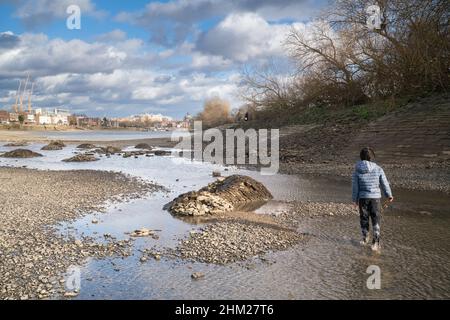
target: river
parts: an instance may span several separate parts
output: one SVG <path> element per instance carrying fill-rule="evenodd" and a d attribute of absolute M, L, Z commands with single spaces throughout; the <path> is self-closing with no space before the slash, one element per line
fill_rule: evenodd
<path fill-rule="evenodd" d="M 42 144 L 36 143 L 26 148 L 42 153 L 46 157 L 27 159 L 0 159 L 0 165 L 56 170 L 87 169 L 120 171 L 159 183 L 171 190 L 168 194 L 163 192 L 125 203 L 109 205 L 106 213 L 93 213 L 75 221 L 57 226 L 63 234 L 89 235 L 101 239 L 104 232 L 121 239 L 127 238 L 126 232 L 144 227 L 161 230 L 160 239 L 140 238 L 134 242 L 134 255 L 127 258 L 88 259 L 81 269 L 81 290 L 77 299 L 389 299 L 450 298 L 450 199 L 441 193 L 395 190 L 396 202 L 383 214 L 382 227 L 383 246 L 381 254 L 371 252 L 369 248 L 360 246 L 359 220 L 357 216 L 341 217 L 306 218 L 299 224 L 299 231 L 312 235 L 308 241 L 288 250 L 266 254 L 267 263 L 256 259 L 224 266 L 187 262 L 165 257 L 158 261 L 151 259 L 145 263 L 139 263 L 140 249 L 153 248 L 176 247 L 178 239 L 199 226 L 176 219 L 162 209 L 163 205 L 179 194 L 191 190 L 200 188 L 214 179 L 211 175 L 212 170 L 221 170 L 225 175 L 238 173 L 248 175 L 264 183 L 273 194 L 275 199 L 256 211 L 263 214 L 286 206 L 286 201 L 308 201 L 349 202 L 350 182 L 278 174 L 264 177 L 257 172 L 230 167 L 228 172 L 218 165 L 170 157 L 153 157 L 125 158 L 114 156 L 92 163 L 65 163 L 60 161 L 74 154 L 75 146 L 71 145 L 60 151 L 41 151 Z M 370 290 L 366 287 L 367 267 L 375 264 L 381 269 L 381 290 Z M 190 276 L 195 270 L 205 273 L 205 279 L 192 281 Z M 97 225 L 90 222 L 94 217 L 100 221 Z M 0 146 L 0 151 L 12 149 Z"/>

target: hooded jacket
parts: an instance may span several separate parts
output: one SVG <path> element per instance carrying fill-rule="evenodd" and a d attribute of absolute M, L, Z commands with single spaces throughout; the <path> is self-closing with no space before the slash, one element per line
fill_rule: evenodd
<path fill-rule="evenodd" d="M 373 162 L 364 160 L 365 161 L 358 161 L 355 167 L 355 170 L 352 177 L 352 198 L 353 202 L 357 202 L 360 199 L 377 199 L 381 198 L 381 188 L 386 197 L 392 197 L 391 189 L 388 181 L 382 168 Z"/>

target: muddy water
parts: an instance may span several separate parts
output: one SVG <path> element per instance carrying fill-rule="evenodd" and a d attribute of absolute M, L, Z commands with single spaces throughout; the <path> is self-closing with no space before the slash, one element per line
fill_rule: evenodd
<path fill-rule="evenodd" d="M 145 198 L 126 203 L 110 205 L 106 213 L 94 213 L 71 223 L 58 226 L 62 233 L 93 236 L 102 239 L 104 232 L 119 238 L 127 238 L 126 232 L 143 227 L 160 230 L 160 240 L 142 238 L 135 241 L 133 256 L 127 258 L 89 259 L 81 270 L 81 291 L 78 299 L 224 299 L 317 299 L 330 298 L 335 299 L 450 298 L 450 201 L 447 196 L 436 193 L 395 190 L 396 203 L 384 212 L 382 223 L 383 248 L 381 254 L 373 254 L 368 247 L 361 247 L 358 243 L 360 237 L 358 216 L 348 217 L 304 218 L 298 230 L 312 235 L 308 242 L 286 251 L 267 254 L 265 262 L 255 259 L 226 266 L 184 262 L 163 257 L 161 261 L 150 260 L 145 263 L 139 262 L 140 250 L 151 247 L 159 248 L 176 246 L 178 238 L 199 227 L 174 218 L 162 209 L 163 205 L 178 194 L 200 187 L 213 180 L 211 174 L 212 170 L 222 169 L 224 174 L 240 173 L 250 175 L 267 185 L 276 198 L 259 209 L 260 214 L 285 210 L 287 201 L 300 200 L 339 202 L 348 202 L 350 185 L 346 183 L 322 179 L 283 175 L 262 176 L 255 172 L 231 168 L 226 172 L 219 166 L 163 157 L 124 159 L 116 156 L 93 163 L 68 164 L 59 161 L 71 155 L 74 150 L 70 146 L 63 151 L 45 152 L 43 158 L 17 160 L 1 159 L 0 165 L 26 166 L 41 169 L 92 169 L 122 171 L 150 180 L 156 181 L 170 189 L 170 193 L 158 193 Z M 378 265 L 381 270 L 381 290 L 369 290 L 366 286 L 367 277 L 366 270 L 369 265 Z M 205 280 L 193 281 L 189 277 L 195 270 L 206 274 Z M 39 150 L 42 145 L 36 144 L 29 148 Z M 99 220 L 98 224 L 90 223 L 93 217 Z M 0 151 L 9 149 L 1 147 Z"/>

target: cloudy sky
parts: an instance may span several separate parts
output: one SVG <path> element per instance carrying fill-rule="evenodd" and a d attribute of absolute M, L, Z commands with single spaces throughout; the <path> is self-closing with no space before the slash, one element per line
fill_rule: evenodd
<path fill-rule="evenodd" d="M 291 27 L 308 23 L 325 4 L 326 0 L 172 0 L 165 1 L 119 0 L 0 0 L 0 108 L 10 109 L 15 99 L 15 94 L 19 81 L 29 73 L 35 83 L 35 95 L 33 101 L 36 107 L 66 107 L 77 113 L 83 113 L 93 116 L 124 116 L 146 112 L 161 113 L 178 118 L 189 112 L 193 114 L 201 110 L 203 102 L 207 97 L 218 96 L 227 99 L 236 107 L 240 106 L 239 94 L 240 70 L 247 64 L 261 63 L 286 56 L 282 43 Z M 74 4 L 81 8 L 81 30 L 70 30 L 66 27 L 67 7 Z"/>

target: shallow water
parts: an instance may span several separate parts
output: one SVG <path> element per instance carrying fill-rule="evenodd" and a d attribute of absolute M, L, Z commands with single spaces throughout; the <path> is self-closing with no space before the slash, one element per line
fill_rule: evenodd
<path fill-rule="evenodd" d="M 98 130 L 94 131 L 88 130 L 83 131 L 35 131 L 34 134 L 49 139 L 54 139 L 82 141 L 100 141 L 123 140 L 149 139 L 154 138 L 170 138 L 174 132 L 177 136 L 190 134 L 186 131 L 142 131 L 120 130 Z"/>
<path fill-rule="evenodd" d="M 129 237 L 124 233 L 143 227 L 161 230 L 159 240 L 139 238 L 134 242 L 134 255 L 128 258 L 90 259 L 82 269 L 81 292 L 77 299 L 223 299 L 281 299 L 330 298 L 335 299 L 450 298 L 450 214 L 448 197 L 438 193 L 395 190 L 396 202 L 384 212 L 382 223 L 382 236 L 383 246 L 381 254 L 372 253 L 369 248 L 360 246 L 359 220 L 357 216 L 345 217 L 305 218 L 299 227 L 299 231 L 311 234 L 311 240 L 286 251 L 267 254 L 267 263 L 256 259 L 225 266 L 183 262 L 163 257 L 161 261 L 150 260 L 140 264 L 140 248 L 176 246 L 178 238 L 187 235 L 188 231 L 199 227 L 175 218 L 163 210 L 162 206 L 180 193 L 199 188 L 214 180 L 211 175 L 212 170 L 221 170 L 226 175 L 236 173 L 247 174 L 264 183 L 274 195 L 274 200 L 259 209 L 260 214 L 285 210 L 285 201 L 301 200 L 343 202 L 349 202 L 349 183 L 316 178 L 283 175 L 263 176 L 255 171 L 239 170 L 231 166 L 226 172 L 222 166 L 166 157 L 155 157 L 123 158 L 119 156 L 105 157 L 95 163 L 65 163 L 60 161 L 72 155 L 74 149 L 70 146 L 61 151 L 39 151 L 43 144 L 35 144 L 28 147 L 45 155 L 41 158 L 13 160 L 0 158 L 0 165 L 25 166 L 42 169 L 92 169 L 120 171 L 154 181 L 170 189 L 169 193 L 160 192 L 146 198 L 109 206 L 107 213 L 95 213 L 59 227 L 63 234 L 67 232 L 88 235 L 101 238 L 104 233 L 108 233 L 120 239 Z M 366 270 L 369 265 L 378 265 L 381 269 L 381 290 L 369 290 L 366 286 Z M 205 280 L 193 281 L 189 277 L 195 270 L 206 274 Z M 98 224 L 90 223 L 93 217 L 99 220 Z M 0 151 L 13 149 L 0 146 Z"/>

